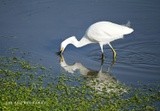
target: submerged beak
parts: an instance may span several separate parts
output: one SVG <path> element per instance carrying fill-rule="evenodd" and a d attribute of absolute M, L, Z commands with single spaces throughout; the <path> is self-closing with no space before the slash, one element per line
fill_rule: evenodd
<path fill-rule="evenodd" d="M 62 55 L 62 54 L 64 50 L 62 47 L 59 52 L 57 52 L 58 55 Z"/>

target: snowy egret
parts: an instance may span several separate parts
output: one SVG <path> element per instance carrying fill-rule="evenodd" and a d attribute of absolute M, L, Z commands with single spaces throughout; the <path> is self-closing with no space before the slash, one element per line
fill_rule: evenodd
<path fill-rule="evenodd" d="M 91 25 L 87 30 L 85 34 L 81 39 L 80 41 L 77 40 L 75 36 L 70 37 L 64 40 L 61 44 L 60 50 L 59 54 L 62 54 L 64 51 L 67 45 L 72 44 L 76 47 L 78 48 L 84 46 L 88 44 L 95 43 L 99 43 L 101 49 L 102 55 L 102 61 L 104 58 L 104 53 L 103 46 L 107 44 L 109 45 L 112 50 L 114 59 L 116 58 L 116 52 L 112 46 L 110 42 L 111 42 L 118 39 L 123 38 L 123 36 L 131 33 L 134 31 L 132 28 L 128 27 L 128 24 L 124 25 L 121 25 L 107 21 L 99 21 L 101 22 L 97 22 Z"/>

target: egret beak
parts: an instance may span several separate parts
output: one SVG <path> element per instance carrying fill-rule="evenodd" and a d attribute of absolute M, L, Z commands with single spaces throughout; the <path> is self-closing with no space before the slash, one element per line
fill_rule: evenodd
<path fill-rule="evenodd" d="M 64 50 L 62 47 L 59 52 L 57 52 L 58 55 L 62 55 L 62 54 Z"/>

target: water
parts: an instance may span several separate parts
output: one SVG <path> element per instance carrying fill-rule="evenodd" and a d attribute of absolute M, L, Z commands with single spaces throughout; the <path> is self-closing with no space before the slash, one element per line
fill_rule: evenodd
<path fill-rule="evenodd" d="M 117 80 L 125 84 L 132 84 L 137 85 L 138 80 L 139 81 L 145 84 L 156 82 L 160 83 L 160 57 L 159 59 L 160 51 L 160 21 L 160 8 L 159 1 L 157 0 L 148 1 L 144 0 L 129 0 L 131 1 L 123 0 L 119 1 L 105 0 L 76 0 L 72 1 L 58 0 L 29 0 L 25 1 L 17 0 L 0 0 L 0 54 L 4 56 L 9 48 L 18 48 L 27 52 L 32 53 L 28 56 L 33 62 L 42 64 L 48 67 L 53 68 L 53 76 L 56 76 L 62 73 L 75 74 L 81 74 L 85 76 L 90 72 L 98 73 L 102 67 L 102 71 L 107 72 Z M 68 37 L 73 35 L 80 39 L 84 34 L 86 29 L 93 23 L 102 20 L 106 20 L 114 22 L 120 24 L 125 24 L 129 21 L 131 22 L 131 26 L 135 31 L 131 34 L 124 37 L 126 38 L 117 40 L 111 43 L 116 50 L 117 54 L 117 60 L 115 64 L 112 64 L 112 53 L 110 48 L 106 44 L 105 51 L 106 59 L 103 64 L 103 68 L 101 65 L 101 60 L 99 59 L 101 54 L 99 45 L 95 44 L 90 45 L 77 49 L 73 45 L 68 46 L 63 55 L 66 63 L 63 67 L 60 61 L 60 57 L 55 54 L 59 50 L 61 42 Z M 80 66 L 72 67 L 76 64 L 81 64 L 82 68 Z M 67 71 L 70 70 L 71 72 Z"/>

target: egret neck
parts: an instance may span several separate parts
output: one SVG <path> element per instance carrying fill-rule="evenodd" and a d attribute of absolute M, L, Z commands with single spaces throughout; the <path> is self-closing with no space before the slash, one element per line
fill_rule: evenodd
<path fill-rule="evenodd" d="M 84 36 L 85 37 L 81 37 L 83 38 L 79 41 L 77 40 L 75 36 L 71 36 L 73 37 L 70 37 L 66 39 L 61 43 L 61 47 L 60 52 L 63 53 L 63 52 L 67 46 L 67 45 L 72 44 L 76 47 L 78 48 L 84 46 L 88 44 L 95 43 L 89 40 L 87 40 L 89 39 Z"/>

